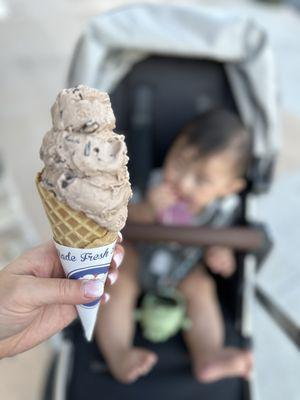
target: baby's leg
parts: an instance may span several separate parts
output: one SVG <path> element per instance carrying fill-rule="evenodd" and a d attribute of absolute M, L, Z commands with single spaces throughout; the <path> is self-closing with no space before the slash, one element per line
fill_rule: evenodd
<path fill-rule="evenodd" d="M 247 351 L 236 348 L 224 348 L 224 330 L 221 312 L 219 306 L 214 281 L 199 266 L 182 281 L 179 288 L 187 300 L 187 313 L 192 322 L 192 327 L 184 333 L 186 343 L 192 358 L 193 367 L 196 378 L 201 381 L 207 382 L 231 376 L 247 376 L 251 368 L 252 364 L 251 354 Z"/>
<path fill-rule="evenodd" d="M 134 311 L 139 293 L 138 278 L 138 254 L 132 245 L 126 243 L 124 260 L 120 269 L 120 275 L 118 281 L 110 288 L 109 293 L 111 296 L 110 301 L 106 304 L 101 306 L 100 315 L 95 329 L 96 339 L 102 351 L 104 357 L 111 371 L 115 378 L 124 383 L 131 383 L 143 375 L 147 374 L 156 362 L 157 357 L 154 353 L 142 348 L 137 348 L 132 346 L 135 325 L 134 320 Z"/>

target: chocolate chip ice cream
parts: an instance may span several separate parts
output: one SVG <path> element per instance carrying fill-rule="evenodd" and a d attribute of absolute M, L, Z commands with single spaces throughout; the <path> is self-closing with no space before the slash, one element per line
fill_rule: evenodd
<path fill-rule="evenodd" d="M 60 92 L 51 110 L 53 127 L 44 137 L 40 152 L 41 159 L 46 164 L 41 176 L 44 187 L 48 190 L 54 192 L 59 201 L 65 202 L 75 210 L 83 212 L 101 226 L 111 231 L 119 231 L 125 224 L 127 216 L 127 207 L 131 192 L 127 167 L 128 157 L 123 135 L 116 134 L 113 130 L 115 126 L 115 118 L 111 106 L 108 94 L 85 86 L 81 85 L 75 88 L 65 89 Z"/>

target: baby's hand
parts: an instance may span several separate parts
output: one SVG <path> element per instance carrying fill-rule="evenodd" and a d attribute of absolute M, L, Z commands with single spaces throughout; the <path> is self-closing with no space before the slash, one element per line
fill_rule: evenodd
<path fill-rule="evenodd" d="M 233 251 L 229 248 L 224 246 L 213 246 L 208 248 L 205 255 L 205 261 L 207 265 L 211 270 L 213 272 L 219 274 L 225 278 L 231 276 L 234 272 L 236 268 L 236 263 Z"/>
<path fill-rule="evenodd" d="M 157 216 L 162 212 L 170 207 L 178 201 L 177 196 L 169 185 L 165 183 L 162 183 L 152 188 L 150 188 L 147 194 L 147 201 L 152 209 L 155 215 Z"/>

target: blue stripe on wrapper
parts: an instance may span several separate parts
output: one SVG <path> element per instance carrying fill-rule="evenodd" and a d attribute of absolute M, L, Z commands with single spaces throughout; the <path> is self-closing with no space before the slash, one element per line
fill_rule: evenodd
<path fill-rule="evenodd" d="M 98 272 L 97 274 L 109 272 L 108 271 L 110 263 L 106 265 L 102 266 L 97 265 L 84 267 L 85 268 L 80 268 L 72 270 L 67 276 L 67 278 L 74 279 L 79 279 L 81 278 L 89 272 L 87 271 L 93 270 L 94 272 L 95 268 Z"/>

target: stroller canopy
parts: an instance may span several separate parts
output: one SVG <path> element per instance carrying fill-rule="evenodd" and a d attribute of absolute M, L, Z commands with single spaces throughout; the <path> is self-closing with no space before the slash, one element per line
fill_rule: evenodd
<path fill-rule="evenodd" d="M 171 56 L 199 59 L 208 59 L 223 63 L 239 113 L 244 123 L 254 135 L 254 155 L 264 161 L 273 159 L 278 147 L 277 122 L 277 91 L 273 57 L 266 34 L 262 28 L 252 21 L 233 14 L 204 8 L 196 5 L 174 5 L 140 4 L 113 10 L 92 19 L 79 40 L 75 49 L 69 73 L 68 85 L 73 86 L 82 83 L 111 92 L 136 63 L 152 55 Z"/>

